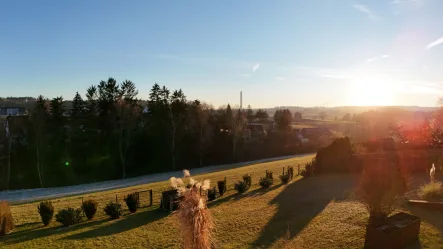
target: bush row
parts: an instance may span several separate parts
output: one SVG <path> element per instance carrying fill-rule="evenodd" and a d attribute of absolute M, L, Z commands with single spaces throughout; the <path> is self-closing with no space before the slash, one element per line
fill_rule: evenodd
<path fill-rule="evenodd" d="M 89 220 L 93 219 L 98 209 L 98 203 L 94 200 L 90 199 L 83 202 L 81 208 L 75 209 L 71 207 L 65 209 L 59 210 L 55 217 L 56 221 L 60 223 L 65 226 L 73 225 L 81 222 L 83 214 Z M 48 226 L 51 222 L 54 216 L 54 208 L 51 201 L 44 201 L 39 204 L 37 208 L 42 221 L 44 226 Z M 105 206 L 104 211 L 111 219 L 117 219 L 121 217 L 123 213 L 123 209 L 121 204 L 111 201 Z M 124 199 L 127 205 L 130 212 L 135 213 L 139 207 L 139 198 L 138 193 L 132 193 L 127 195 Z M 0 215 L 2 212 L 3 208 L 0 206 Z"/>

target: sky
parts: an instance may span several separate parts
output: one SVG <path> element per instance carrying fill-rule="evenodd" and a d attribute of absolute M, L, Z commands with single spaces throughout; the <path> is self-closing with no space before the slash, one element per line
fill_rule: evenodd
<path fill-rule="evenodd" d="M 253 108 L 288 106 L 410 105 L 419 106 L 435 106 L 439 97 L 443 95 L 443 17 L 443 0 L 277 0 L 176 1 L 164 0 L 153 1 L 81 0 L 69 1 L 49 0 L 33 1 L 0 1 L 0 96 L 36 96 L 41 94 L 49 98 L 60 96 L 71 100 L 77 91 L 84 96 L 87 88 L 111 77 L 121 82 L 127 79 L 133 81 L 139 90 L 139 98 L 147 99 L 152 85 L 156 82 L 171 89 L 182 89 L 189 99 L 198 99 L 214 105 L 239 105 L 239 93 L 243 90 L 243 106 L 250 104 Z"/>

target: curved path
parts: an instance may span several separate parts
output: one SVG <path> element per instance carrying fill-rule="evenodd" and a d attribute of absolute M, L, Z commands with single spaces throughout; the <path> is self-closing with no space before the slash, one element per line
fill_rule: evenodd
<path fill-rule="evenodd" d="M 171 172 L 167 172 L 147 175 L 131 178 L 108 181 L 85 184 L 71 186 L 50 188 L 27 189 L 22 190 L 0 191 L 0 200 L 5 200 L 13 204 L 56 198 L 102 191 L 109 190 L 156 182 L 168 180 L 171 176 L 178 177 L 182 177 L 182 171 L 175 171 Z M 306 156 L 312 154 L 301 154 L 303 155 L 288 156 L 271 158 L 225 165 L 208 166 L 206 167 L 192 169 L 190 174 L 195 175 L 209 173 L 224 170 L 260 163 Z"/>

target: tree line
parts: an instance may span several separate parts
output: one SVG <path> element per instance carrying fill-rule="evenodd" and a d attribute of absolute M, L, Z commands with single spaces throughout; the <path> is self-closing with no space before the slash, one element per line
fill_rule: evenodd
<path fill-rule="evenodd" d="M 154 84 L 150 91 L 148 101 L 139 99 L 137 89 L 134 83 L 128 80 L 119 83 L 112 77 L 88 88 L 84 97 L 78 91 L 68 107 L 63 97 L 57 97 L 50 100 L 40 95 L 34 99 L 23 122 L 17 122 L 19 117 L 8 117 L 9 121 L 10 136 L 5 138 L 1 151 L 0 168 L 1 189 L 13 189 L 60 186 L 131 177 L 146 174 L 217 164 L 223 164 L 312 151 L 313 148 L 302 147 L 290 134 L 290 123 L 293 117 L 289 110 L 278 111 L 274 116 L 275 123 L 280 132 L 270 133 L 263 139 L 246 143 L 243 138 L 243 133 L 249 122 L 271 125 L 267 111 L 260 109 L 255 111 L 250 107 L 242 109 L 228 105 L 217 108 L 197 100 L 188 100 L 183 90 L 170 90 L 165 86 Z"/>

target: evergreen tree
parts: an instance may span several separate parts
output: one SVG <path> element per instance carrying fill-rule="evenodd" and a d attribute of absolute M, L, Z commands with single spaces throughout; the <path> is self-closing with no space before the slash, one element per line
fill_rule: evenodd
<path fill-rule="evenodd" d="M 76 94 L 72 102 L 71 116 L 72 120 L 77 120 L 84 117 L 86 105 L 81 96 L 77 91 Z"/>
<path fill-rule="evenodd" d="M 53 98 L 50 102 L 50 112 L 52 124 L 54 125 L 54 128 L 58 128 L 63 125 L 64 125 L 64 114 L 65 110 L 64 109 L 63 98 L 61 97 L 55 97 L 57 98 Z"/>
<path fill-rule="evenodd" d="M 264 110 L 262 109 L 258 109 L 255 114 L 255 118 L 260 122 L 263 123 L 267 123 L 269 118 L 269 114 Z"/>
<path fill-rule="evenodd" d="M 246 117 L 248 122 L 253 122 L 253 121 L 255 117 L 255 115 L 250 105 L 248 105 L 246 112 Z"/>

